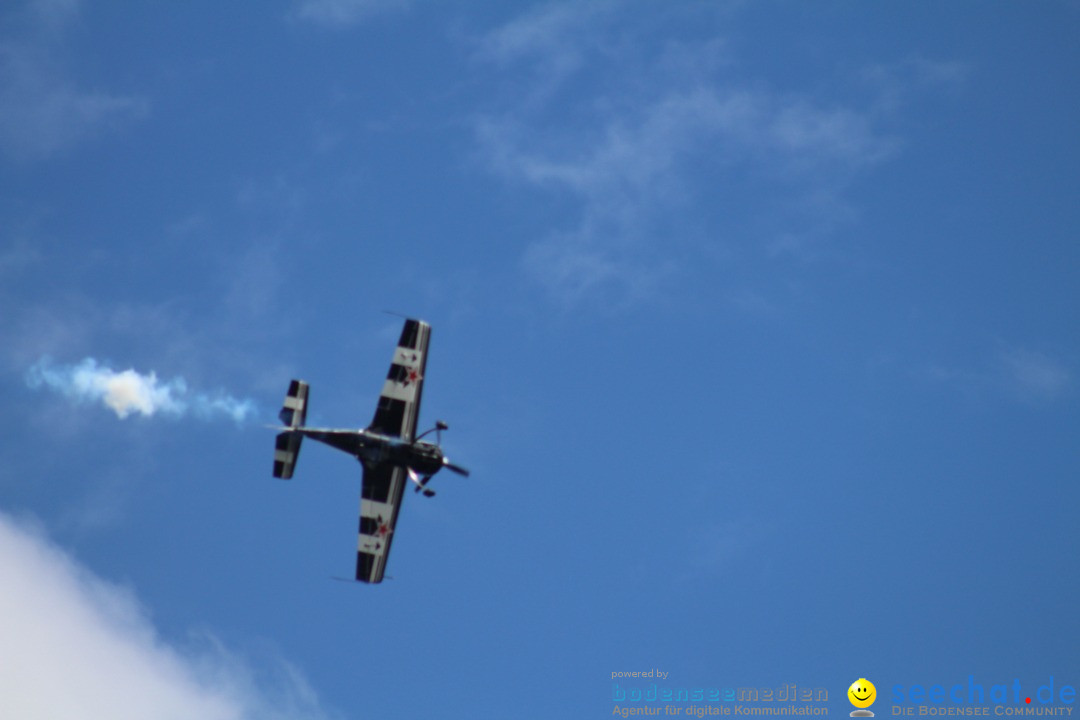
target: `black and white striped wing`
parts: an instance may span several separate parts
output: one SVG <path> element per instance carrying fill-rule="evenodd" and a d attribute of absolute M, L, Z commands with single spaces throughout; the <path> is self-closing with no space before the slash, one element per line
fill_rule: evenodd
<path fill-rule="evenodd" d="M 410 319 L 405 322 L 371 425 L 369 430 L 392 437 L 398 437 L 408 442 L 412 441 L 416 433 L 430 333 L 430 327 L 426 322 Z"/>
<path fill-rule="evenodd" d="M 369 583 L 377 583 L 382 581 L 405 486 L 408 481 L 406 468 L 385 463 L 364 470 L 360 507 L 359 539 L 356 569 L 356 580 Z"/>
<path fill-rule="evenodd" d="M 411 442 L 415 437 L 431 326 L 421 321 L 409 319 L 405 322 L 369 431 Z M 386 462 L 365 466 L 362 485 L 356 579 L 363 582 L 379 583 L 383 578 L 404 489 L 408 481 L 407 468 Z"/>

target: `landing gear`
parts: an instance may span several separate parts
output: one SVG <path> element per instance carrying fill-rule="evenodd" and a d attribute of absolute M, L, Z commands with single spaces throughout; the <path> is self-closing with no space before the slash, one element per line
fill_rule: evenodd
<path fill-rule="evenodd" d="M 432 476 L 433 475 L 426 475 L 421 479 L 413 469 L 409 468 L 408 473 L 410 480 L 416 485 L 415 492 L 422 492 L 425 497 L 432 497 L 435 495 L 435 491 L 426 487 Z"/>
<path fill-rule="evenodd" d="M 449 461 L 441 452 L 441 432 L 449 429 L 448 423 L 438 419 L 434 427 L 416 437 L 413 442 L 412 447 L 413 457 L 417 459 L 417 467 L 426 472 L 422 477 L 413 467 L 408 467 L 408 472 L 410 479 L 416 486 L 416 492 L 422 492 L 425 497 L 433 497 L 436 493 L 426 486 L 434 474 L 444 467 L 458 474 L 465 476 L 470 475 L 468 470 Z M 436 432 L 436 444 L 424 443 L 419 442 L 422 438 L 432 432 Z M 424 457 L 424 463 L 419 462 L 420 457 Z"/>

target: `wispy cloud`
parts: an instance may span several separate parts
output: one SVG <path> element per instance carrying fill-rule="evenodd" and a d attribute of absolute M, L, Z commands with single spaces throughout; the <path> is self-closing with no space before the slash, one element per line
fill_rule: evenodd
<path fill-rule="evenodd" d="M 961 88 L 973 70 L 970 65 L 958 61 L 935 60 L 916 55 L 896 62 L 874 64 L 864 69 L 862 73 L 863 79 L 874 88 L 877 98 L 877 106 L 881 111 L 890 112 L 910 101 L 913 93 L 931 89 Z"/>
<path fill-rule="evenodd" d="M 77 365 L 58 365 L 47 357 L 40 359 L 27 373 L 26 382 L 32 388 L 48 388 L 76 401 L 85 402 L 100 402 L 122 419 L 134 414 L 150 417 L 160 413 L 177 417 L 189 415 L 204 419 L 228 417 L 239 423 L 255 413 L 255 404 L 249 400 L 236 398 L 224 393 L 210 394 L 191 391 L 182 377 L 161 382 L 153 371 L 143 374 L 130 369 L 117 372 L 89 357 Z"/>
<path fill-rule="evenodd" d="M 773 523 L 760 520 L 752 521 L 745 519 L 731 519 L 714 522 L 705 526 L 692 528 L 688 536 L 690 547 L 686 553 L 686 571 L 688 576 L 709 575 L 728 571 L 756 549 L 769 541 L 777 533 Z"/>
<path fill-rule="evenodd" d="M 77 14 L 81 0 L 29 0 L 26 4 L 27 13 L 33 18 L 47 27 L 65 24 Z"/>
<path fill-rule="evenodd" d="M 475 127 L 477 139 L 492 169 L 506 178 L 577 201 L 576 223 L 534 240 L 524 255 L 523 265 L 559 297 L 575 302 L 597 288 L 621 283 L 623 290 L 648 285 L 662 256 L 671 261 L 678 229 L 663 231 L 683 208 L 698 203 L 725 204 L 714 183 L 701 183 L 701 178 L 766 186 L 794 213 L 818 212 L 823 227 L 848 214 L 837 196 L 857 173 L 894 155 L 898 143 L 877 127 L 872 108 L 771 89 L 761 81 L 751 82 L 733 76 L 725 44 L 719 39 L 664 43 L 649 43 L 647 23 L 632 22 L 608 2 L 582 4 L 552 3 L 531 11 L 491 32 L 478 43 L 477 61 L 530 80 L 515 85 L 515 100 L 478 118 Z"/>
<path fill-rule="evenodd" d="M 978 366 L 965 368 L 935 364 L 925 366 L 919 375 L 978 397 L 983 396 L 1006 398 L 1032 404 L 1050 403 L 1063 399 L 1072 391 L 1074 383 L 1073 373 L 1066 363 L 1046 353 L 1016 346 L 1002 348 L 988 357 Z"/>
<path fill-rule="evenodd" d="M 74 19 L 78 10 L 77 2 L 55 0 L 51 2 L 40 1 L 28 4 L 27 25 L 20 38 L 0 38 L 0 150 L 12 157 L 23 160 L 46 157 L 98 133 L 141 118 L 148 112 L 149 105 L 146 99 L 100 91 L 87 91 L 70 82 L 61 59 L 63 44 L 62 29 Z"/>
<path fill-rule="evenodd" d="M 612 3 L 605 0 L 584 0 L 573 3 L 552 3 L 537 6 L 487 34 L 477 44 L 476 59 L 506 68 L 526 63 L 532 64 L 533 75 L 523 89 L 525 103 L 534 106 L 546 100 L 570 76 L 579 69 L 596 38 L 588 36 L 589 24 L 612 9 Z"/>
<path fill-rule="evenodd" d="M 576 34 L 586 27 L 586 22 L 598 13 L 611 8 L 611 2 L 585 1 L 572 3 L 551 3 L 538 5 L 487 34 L 477 48 L 481 56 L 503 62 L 515 61 L 527 56 L 538 56 L 546 67 L 551 67 L 550 61 L 554 56 L 559 65 L 576 67 L 576 62 L 561 62 L 568 57 L 579 58 L 581 54 Z"/>
<path fill-rule="evenodd" d="M 6 661 L 0 677 L 0 716 L 14 718 L 79 718 L 83 720 L 123 720 L 141 718 L 224 720 L 314 718 L 328 718 L 311 686 L 291 664 L 271 657 L 272 677 L 266 677 L 210 636 L 190 647 L 179 647 L 162 639 L 147 618 L 148 613 L 130 590 L 103 581 L 78 564 L 44 537 L 40 530 L 0 513 L 0 564 L 4 569 L 4 582 L 0 584 L 0 613 L 5 619 L 0 635 Z"/>
<path fill-rule="evenodd" d="M 301 0 L 295 8 L 295 17 L 329 27 L 344 27 L 354 25 L 373 16 L 387 12 L 407 9 L 412 0 Z"/>
<path fill-rule="evenodd" d="M 1049 401 L 1061 398 L 1072 388 L 1072 375 L 1063 363 L 1043 353 L 1022 349 L 1014 349 L 1003 353 L 1000 357 L 1000 364 L 1003 370 L 1006 387 L 1016 396 L 1026 401 Z"/>
<path fill-rule="evenodd" d="M 597 119 L 595 126 L 580 128 L 547 142 L 527 132 L 529 126 L 509 118 L 503 123 L 488 122 L 478 127 L 496 170 L 539 185 L 561 186 L 582 197 L 593 211 L 624 212 L 631 206 L 638 206 L 644 195 L 671 190 L 686 160 L 704 150 L 708 162 L 720 166 L 749 161 L 760 163 L 761 171 L 792 177 L 819 171 L 831 165 L 850 170 L 885 159 L 894 150 L 891 142 L 875 133 L 868 118 L 851 109 L 823 107 L 803 98 L 786 98 L 763 91 L 722 89 L 702 86 L 688 89 L 664 91 L 633 109 Z"/>

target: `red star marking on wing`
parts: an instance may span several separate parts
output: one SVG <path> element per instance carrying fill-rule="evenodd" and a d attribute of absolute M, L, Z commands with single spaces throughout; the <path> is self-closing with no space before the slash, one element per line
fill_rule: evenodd
<path fill-rule="evenodd" d="M 420 381 L 421 377 L 420 373 L 415 368 L 408 370 L 407 381 L 414 383 Z"/>
<path fill-rule="evenodd" d="M 377 529 L 377 533 L 380 538 L 384 538 L 392 532 L 392 531 L 387 523 L 383 522 Z"/>

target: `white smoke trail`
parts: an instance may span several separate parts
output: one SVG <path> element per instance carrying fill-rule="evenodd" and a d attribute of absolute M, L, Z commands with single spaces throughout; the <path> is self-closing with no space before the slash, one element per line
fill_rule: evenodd
<path fill-rule="evenodd" d="M 205 420 L 224 415 L 240 423 L 256 412 L 253 401 L 238 399 L 224 393 L 210 394 L 190 392 L 183 378 L 176 378 L 166 382 L 159 381 L 154 371 L 144 375 L 130 369 L 118 372 L 98 364 L 93 358 L 87 358 L 77 365 L 57 365 L 48 357 L 44 357 L 27 371 L 26 382 L 32 388 L 47 387 L 79 401 L 100 401 L 122 419 L 135 412 L 147 418 L 159 413 L 179 417 L 190 413 Z"/>

